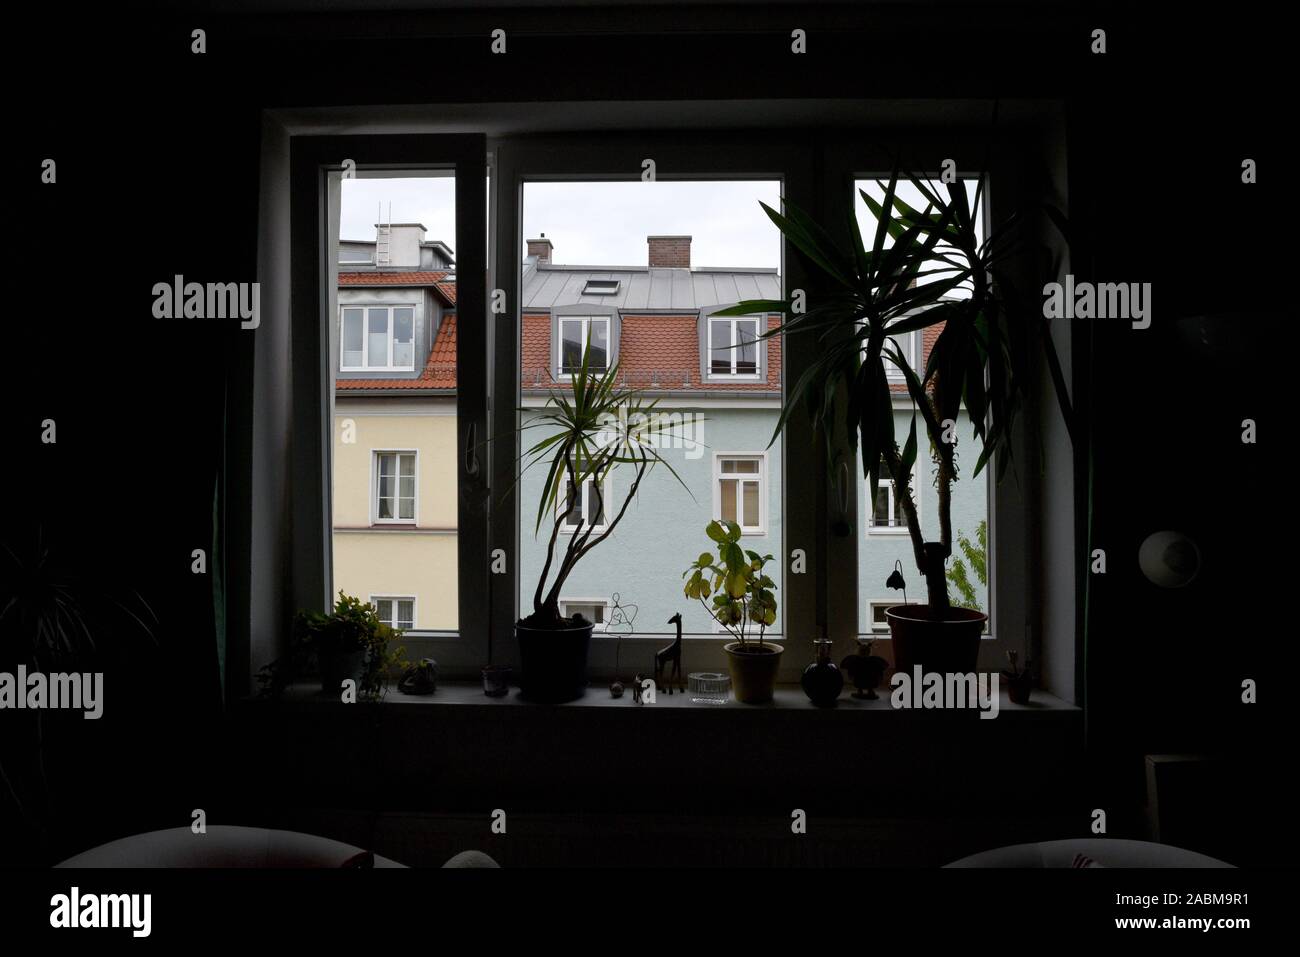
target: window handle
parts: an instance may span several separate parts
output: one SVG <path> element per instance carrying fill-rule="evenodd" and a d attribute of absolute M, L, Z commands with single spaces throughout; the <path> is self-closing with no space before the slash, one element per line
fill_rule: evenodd
<path fill-rule="evenodd" d="M 477 476 L 479 472 L 479 462 L 476 449 L 476 422 L 471 421 L 468 427 L 463 459 L 466 474 L 470 476 Z"/>

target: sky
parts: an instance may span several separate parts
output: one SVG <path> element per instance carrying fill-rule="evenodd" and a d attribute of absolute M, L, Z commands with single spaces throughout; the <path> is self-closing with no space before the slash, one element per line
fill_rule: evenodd
<path fill-rule="evenodd" d="M 759 207 L 759 200 L 779 209 L 778 182 L 638 182 L 529 183 L 524 187 L 524 239 L 545 235 L 554 243 L 553 261 L 560 264 L 645 266 L 647 259 L 647 235 L 692 235 L 692 265 L 721 267 L 776 268 L 780 263 L 779 232 Z M 426 239 L 444 241 L 454 249 L 454 182 L 451 178 L 343 180 L 340 237 L 373 240 L 381 203 L 384 219 L 394 222 L 420 222 L 428 228 Z M 521 241 L 520 261 L 527 251 Z"/>
<path fill-rule="evenodd" d="M 775 181 L 660 181 L 652 182 L 604 182 L 526 183 L 523 213 L 524 239 L 546 235 L 553 243 L 553 262 L 576 265 L 643 266 L 647 261 L 647 235 L 692 235 L 692 265 L 713 267 L 774 268 L 780 265 L 779 233 L 759 205 L 760 201 L 779 209 L 779 183 Z M 355 179 L 343 180 L 340 238 L 373 240 L 378 215 L 391 222 L 420 222 L 428 228 L 426 239 L 443 241 L 454 249 L 454 181 L 451 177 Z M 855 195 L 856 214 L 868 249 L 874 237 L 874 218 L 859 195 Z M 919 209 L 925 205 L 920 193 L 908 184 L 900 185 L 899 197 Z M 872 180 L 855 183 L 879 198 L 884 193 Z M 520 260 L 526 254 L 521 241 Z M 967 192 L 973 196 L 973 181 Z"/>

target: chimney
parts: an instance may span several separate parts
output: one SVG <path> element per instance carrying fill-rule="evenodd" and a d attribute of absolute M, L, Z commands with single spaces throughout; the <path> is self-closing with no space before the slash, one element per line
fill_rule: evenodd
<path fill-rule="evenodd" d="M 539 263 L 551 263 L 552 259 L 553 245 L 550 240 L 546 238 L 543 232 L 539 239 L 527 239 L 527 256 L 531 257 L 536 256 Z"/>
<path fill-rule="evenodd" d="M 376 224 L 376 265 L 382 267 L 419 269 L 421 264 L 420 247 L 427 231 L 424 225 L 417 223 Z"/>
<path fill-rule="evenodd" d="M 650 267 L 668 267 L 691 268 L 690 253 L 692 236 L 687 235 L 647 236 L 648 250 L 648 263 Z"/>

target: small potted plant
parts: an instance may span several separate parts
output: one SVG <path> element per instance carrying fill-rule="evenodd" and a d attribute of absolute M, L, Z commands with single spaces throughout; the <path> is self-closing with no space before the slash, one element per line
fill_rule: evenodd
<path fill-rule="evenodd" d="M 714 620 L 736 639 L 724 645 L 736 699 L 745 703 L 760 703 L 772 700 L 783 647 L 764 639 L 765 630 L 776 622 L 775 582 L 765 571 L 765 566 L 774 556 L 740 548 L 741 529 L 735 522 L 714 520 L 706 528 L 706 533 L 716 546 L 717 556 L 705 551 L 684 572 L 684 593 L 688 599 L 698 600 Z"/>
<path fill-rule="evenodd" d="M 1023 705 L 1029 703 L 1034 681 L 1030 668 L 1030 663 L 1027 659 L 1024 669 L 1018 667 L 1018 653 L 1014 650 L 1006 652 L 1010 668 L 1001 672 L 1001 677 L 1007 684 L 1009 700 L 1014 703 Z"/>
<path fill-rule="evenodd" d="M 659 454 L 654 411 L 657 401 L 644 402 L 640 390 L 619 387 L 617 362 L 604 371 L 591 369 L 589 342 L 578 369 L 573 372 L 567 390 L 553 390 L 544 409 L 520 428 L 543 428 L 546 434 L 526 451 L 523 471 L 540 464 L 546 472 L 537 512 L 535 532 L 550 529 L 546 557 L 534 592 L 532 612 L 518 621 L 514 629 L 520 652 L 520 686 L 525 697 L 544 702 L 562 702 L 583 696 L 587 685 L 586 666 L 593 624 L 585 619 L 562 617 L 558 608 L 563 587 L 579 561 L 615 532 L 649 471 L 661 462 L 686 489 L 679 475 Z M 634 473 L 620 504 L 605 501 L 608 476 L 621 464 Z M 591 515 L 603 516 L 599 525 L 582 512 L 582 488 L 592 487 Z"/>
<path fill-rule="evenodd" d="M 388 670 L 401 663 L 405 650 L 395 643 L 402 633 L 381 621 L 374 606 L 340 591 L 338 601 L 330 614 L 302 610 L 295 616 L 293 636 L 289 655 L 265 667 L 259 677 L 265 691 L 277 695 L 298 675 L 309 670 L 313 661 L 319 672 L 323 694 L 337 694 L 346 679 L 356 681 L 359 698 L 373 700 L 381 696 Z"/>

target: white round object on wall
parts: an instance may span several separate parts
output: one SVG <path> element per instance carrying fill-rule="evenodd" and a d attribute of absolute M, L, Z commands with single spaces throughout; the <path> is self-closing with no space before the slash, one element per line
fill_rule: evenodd
<path fill-rule="evenodd" d="M 1153 533 L 1142 542 L 1139 551 L 1139 566 L 1146 577 L 1156 585 L 1167 588 L 1186 587 L 1196 576 L 1200 567 L 1200 552 L 1194 541 L 1182 533 L 1166 530 Z"/>

